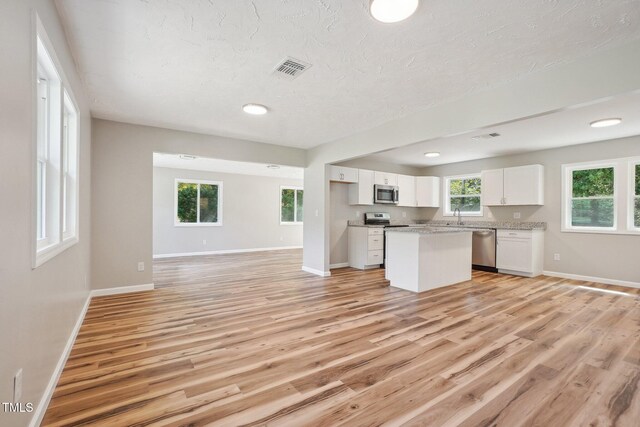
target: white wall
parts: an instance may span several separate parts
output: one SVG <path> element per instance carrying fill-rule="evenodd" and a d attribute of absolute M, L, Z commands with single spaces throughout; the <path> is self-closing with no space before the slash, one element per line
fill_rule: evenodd
<path fill-rule="evenodd" d="M 637 260 L 640 249 L 640 235 L 623 235 L 561 232 L 561 164 L 640 156 L 640 136 L 579 145 L 509 156 L 499 157 L 425 168 L 423 175 L 445 176 L 478 172 L 483 170 L 532 164 L 541 164 L 545 166 L 545 206 L 500 207 L 484 208 L 484 218 L 473 217 L 477 220 L 513 220 L 513 212 L 521 212 L 521 221 L 544 221 L 548 223 L 545 240 L 544 270 L 549 271 L 640 283 L 640 265 Z M 429 219 L 442 219 L 442 209 L 429 212 Z M 553 253 L 559 253 L 561 257 L 560 261 L 554 261 Z"/>
<path fill-rule="evenodd" d="M 3 241 L 0 250 L 0 402 L 11 402 L 13 397 L 13 376 L 19 368 L 23 368 L 23 395 L 20 402 L 38 404 L 53 373 L 89 293 L 87 281 L 90 271 L 90 178 L 91 122 L 87 103 L 53 1 L 45 0 L 3 0 L 0 4 L 0 94 L 0 198 L 0 235 Z M 32 209 L 36 200 L 32 197 L 35 142 L 34 87 L 35 31 L 32 12 L 37 12 L 53 45 L 55 53 L 75 95 L 80 114 L 80 147 L 79 180 L 80 190 L 79 243 L 37 268 L 32 270 Z M 7 427 L 27 425 L 33 414 L 6 414 L 0 407 L 0 425 Z"/>
<path fill-rule="evenodd" d="M 305 167 L 305 150 L 236 139 L 95 119 L 93 125 L 92 178 L 93 182 L 92 215 L 92 288 L 97 289 L 152 283 L 153 227 L 153 152 L 178 154 L 185 153 L 205 157 L 248 162 L 281 164 L 290 166 Z M 137 264 L 141 260 L 148 267 L 142 272 L 137 272 Z"/>
<path fill-rule="evenodd" d="M 303 187 L 303 180 L 234 174 L 154 167 L 153 172 L 153 255 L 157 255 L 264 248 L 302 246 L 302 224 L 280 225 L 280 186 Z M 193 226 L 183 227 L 174 225 L 175 209 L 175 179 L 191 179 L 221 181 L 223 189 L 222 210 L 223 226 Z"/>

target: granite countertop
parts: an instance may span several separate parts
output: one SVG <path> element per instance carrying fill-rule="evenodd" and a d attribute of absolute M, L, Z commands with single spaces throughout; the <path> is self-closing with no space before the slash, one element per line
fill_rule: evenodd
<path fill-rule="evenodd" d="M 487 228 L 511 230 L 546 230 L 547 226 L 547 222 L 529 222 L 507 221 L 467 221 L 463 220 L 463 224 L 461 225 L 456 224 L 457 220 L 439 220 L 437 221 L 429 221 L 428 225 L 432 227 L 445 227 L 468 228 Z"/>
<path fill-rule="evenodd" d="M 486 228 L 510 230 L 546 230 L 547 226 L 547 222 L 530 222 L 508 221 L 470 221 L 464 220 L 462 225 L 456 224 L 457 219 L 446 220 L 424 221 L 418 220 L 413 222 L 409 221 L 391 221 L 391 225 L 407 225 L 410 227 L 425 227 L 423 226 L 433 227 L 473 228 Z M 361 227 L 382 228 L 382 225 L 365 225 L 363 221 L 351 220 L 347 222 L 349 226 Z"/>
<path fill-rule="evenodd" d="M 406 227 L 394 228 L 386 230 L 386 233 L 395 232 L 409 233 L 426 234 L 440 234 L 455 233 L 459 233 L 466 232 L 471 234 L 472 230 L 468 228 L 441 227 L 418 226 L 420 227 Z"/>

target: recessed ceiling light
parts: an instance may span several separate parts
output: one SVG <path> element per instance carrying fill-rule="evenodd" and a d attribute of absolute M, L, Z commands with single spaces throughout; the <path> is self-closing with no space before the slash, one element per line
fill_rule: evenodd
<path fill-rule="evenodd" d="M 598 128 L 612 126 L 620 124 L 622 120 L 621 118 L 609 118 L 605 119 L 602 119 L 591 122 L 590 125 L 591 127 Z"/>
<path fill-rule="evenodd" d="M 427 152 L 423 154 L 425 155 L 424 156 L 428 158 L 433 158 L 441 156 L 439 152 Z"/>
<path fill-rule="evenodd" d="M 370 4 L 370 12 L 374 19 L 384 23 L 395 23 L 406 19 L 412 15 L 416 10 L 420 0 L 372 0 Z"/>
<path fill-rule="evenodd" d="M 249 104 L 245 104 L 242 108 L 244 112 L 249 114 L 256 115 L 261 115 L 266 114 L 268 110 L 266 106 L 259 104 L 255 104 L 251 103 Z"/>
<path fill-rule="evenodd" d="M 183 160 L 195 160 L 197 157 L 193 155 L 182 154 L 178 156 L 180 157 L 179 158 Z"/>
<path fill-rule="evenodd" d="M 279 165 L 271 164 L 266 166 L 268 167 L 266 168 L 273 169 L 279 169 L 280 167 Z"/>

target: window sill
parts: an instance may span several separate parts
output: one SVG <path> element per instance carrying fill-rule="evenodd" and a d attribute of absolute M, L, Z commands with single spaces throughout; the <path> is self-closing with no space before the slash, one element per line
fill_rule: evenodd
<path fill-rule="evenodd" d="M 289 226 L 302 226 L 303 224 L 303 222 L 280 222 L 280 225 Z"/>
<path fill-rule="evenodd" d="M 464 213 L 464 212 L 460 214 L 463 217 L 482 217 L 484 216 L 482 212 L 478 213 Z M 458 216 L 453 213 L 443 213 L 443 217 L 455 217 Z"/>
<path fill-rule="evenodd" d="M 174 223 L 174 227 L 218 227 L 224 225 L 220 222 L 216 222 L 218 223 Z"/>
<path fill-rule="evenodd" d="M 70 237 L 56 244 L 51 245 L 42 249 L 38 250 L 35 255 L 33 265 L 33 269 L 37 268 L 66 250 L 73 246 L 79 242 L 79 238 L 75 237 Z"/>
<path fill-rule="evenodd" d="M 584 228 L 567 228 L 563 227 L 560 232 L 567 233 L 592 234 L 622 235 L 640 235 L 640 229 L 617 230 L 611 229 L 606 229 Z"/>

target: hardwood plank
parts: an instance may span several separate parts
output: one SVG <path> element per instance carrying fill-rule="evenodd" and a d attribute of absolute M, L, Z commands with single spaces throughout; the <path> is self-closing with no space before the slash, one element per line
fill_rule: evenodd
<path fill-rule="evenodd" d="M 324 279 L 301 271 L 300 250 L 165 259 L 154 262 L 154 291 L 94 298 L 41 425 L 156 426 L 208 425 L 361 426 L 386 424 L 488 426 L 549 425 L 599 425 L 636 426 L 640 415 L 640 291 L 546 276 L 527 278 L 474 271 L 472 280 L 417 295 L 390 287 L 381 269 L 362 271 L 346 268 L 332 271 L 332 276 Z M 625 293 L 612 295 L 601 290 L 617 290 Z"/>

